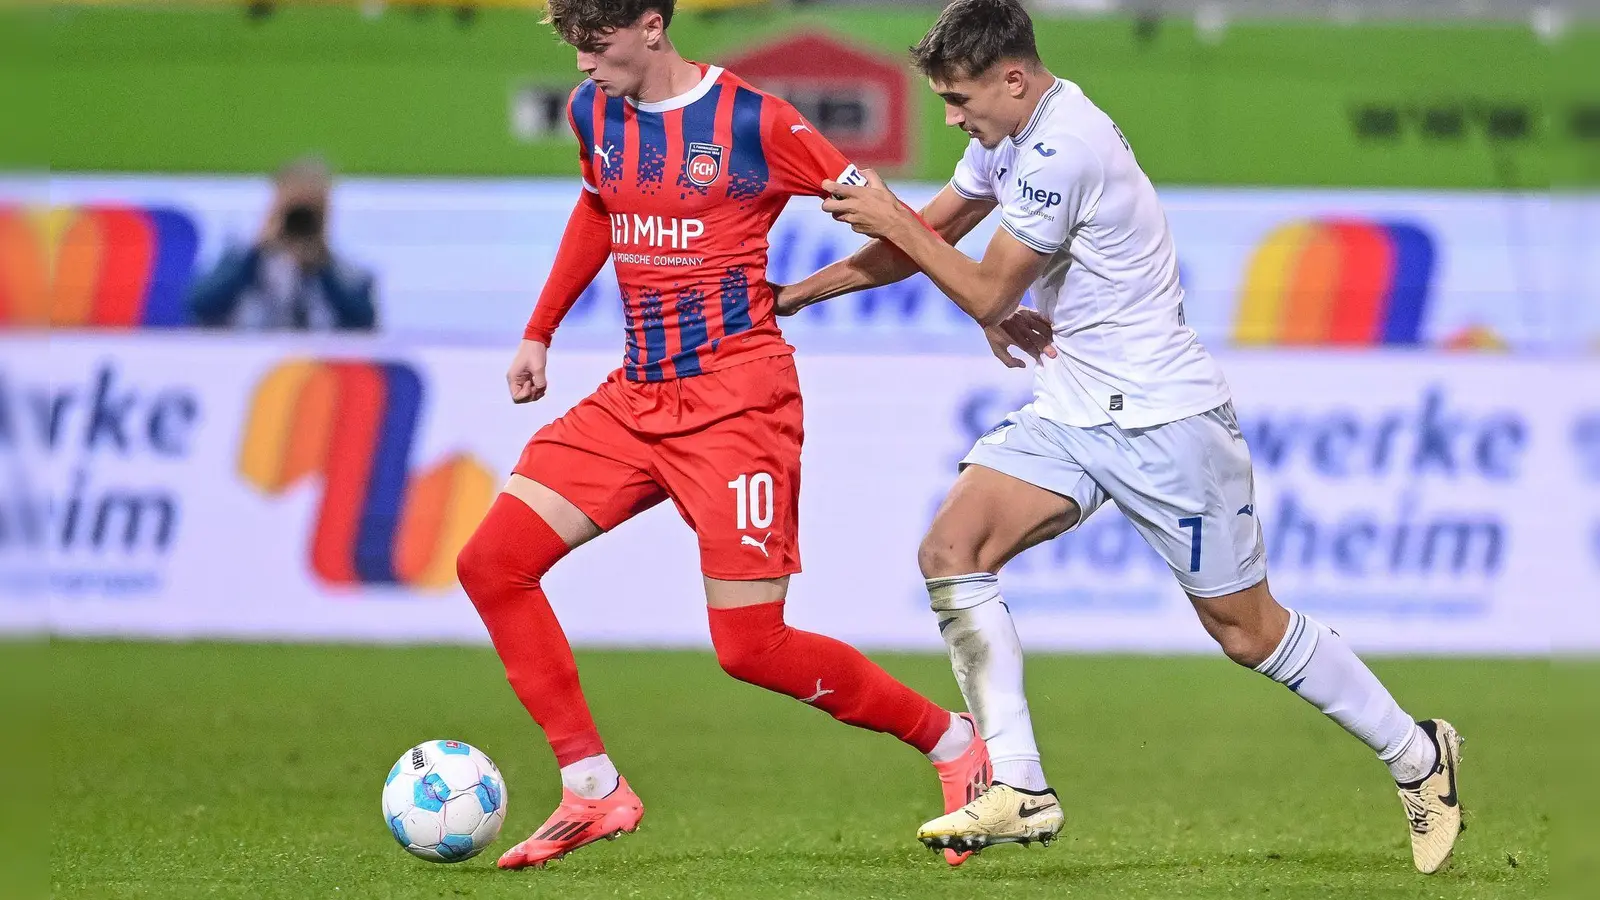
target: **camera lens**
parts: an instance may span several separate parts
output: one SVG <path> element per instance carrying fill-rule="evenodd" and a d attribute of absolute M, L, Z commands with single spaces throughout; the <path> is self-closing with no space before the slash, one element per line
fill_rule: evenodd
<path fill-rule="evenodd" d="M 312 237 L 321 233 L 323 220 L 321 208 L 304 204 L 288 208 L 285 213 L 283 228 L 285 234 L 294 237 Z"/>

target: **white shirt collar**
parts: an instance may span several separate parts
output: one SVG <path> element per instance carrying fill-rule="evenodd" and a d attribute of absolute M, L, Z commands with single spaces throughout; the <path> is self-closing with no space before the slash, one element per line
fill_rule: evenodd
<path fill-rule="evenodd" d="M 1012 142 L 1017 145 L 1021 145 L 1033 132 L 1043 117 L 1049 104 L 1064 88 L 1064 81 L 1058 77 L 1053 84 L 1044 92 L 1034 110 L 1027 125 L 1022 132 L 1011 138 Z"/>
<path fill-rule="evenodd" d="M 664 100 L 653 102 L 641 102 L 629 97 L 626 101 L 642 112 L 662 113 L 687 107 L 705 96 L 724 71 L 720 66 L 708 66 L 701 80 L 687 92 Z"/>

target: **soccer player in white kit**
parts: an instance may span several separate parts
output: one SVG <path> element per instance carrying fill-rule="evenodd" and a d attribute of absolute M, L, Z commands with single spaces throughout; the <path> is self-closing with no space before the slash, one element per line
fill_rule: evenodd
<path fill-rule="evenodd" d="M 1444 720 L 1413 721 L 1335 630 L 1277 603 L 1267 587 L 1262 529 L 1255 512 L 1251 463 L 1220 368 L 1185 322 L 1172 237 L 1156 193 L 1117 126 L 1072 83 L 1050 74 L 1038 58 L 1031 22 L 1018 0 L 955 0 L 913 51 L 913 59 L 945 103 L 946 123 L 967 131 L 972 141 L 946 187 L 914 218 L 875 176 L 866 188 L 824 184 L 835 196 L 823 208 L 875 239 L 856 254 L 779 291 L 779 311 L 786 314 L 831 297 L 900 280 L 920 269 L 983 327 L 998 358 L 1014 367 L 1013 345 L 1036 357 L 1035 399 L 976 442 L 919 550 L 919 560 L 959 686 L 991 750 L 995 783 L 967 806 L 923 825 L 918 837 L 954 863 L 992 843 L 1050 841 L 1063 826 L 1064 813 L 1043 774 L 1024 691 L 1021 646 L 996 576 L 1003 564 L 1030 547 L 1065 533 L 1107 502 L 1113 502 L 1169 564 L 1207 630 L 1229 658 L 1285 685 L 1377 752 L 1399 786 L 1418 870 L 1430 874 L 1447 863 L 1462 824 L 1456 786 L 1461 738 Z M 1001 225 L 978 262 L 952 246 L 998 207 Z M 1039 310 L 1019 307 L 1030 288 Z"/>

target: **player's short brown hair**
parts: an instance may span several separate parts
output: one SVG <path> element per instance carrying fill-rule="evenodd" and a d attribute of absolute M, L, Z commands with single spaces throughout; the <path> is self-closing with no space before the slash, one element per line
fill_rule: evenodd
<path fill-rule="evenodd" d="M 937 80 L 977 77 L 1001 60 L 1015 60 L 1036 65 L 1040 63 L 1031 19 L 1019 0 L 954 0 L 942 13 L 924 37 L 910 49 L 913 62 L 925 76 Z"/>
<path fill-rule="evenodd" d="M 631 25 L 648 12 L 655 11 L 661 15 L 664 27 L 670 25 L 676 0 L 547 0 L 547 10 L 543 22 L 552 25 L 565 42 L 580 49 L 592 45 L 598 38 L 611 31 Z"/>

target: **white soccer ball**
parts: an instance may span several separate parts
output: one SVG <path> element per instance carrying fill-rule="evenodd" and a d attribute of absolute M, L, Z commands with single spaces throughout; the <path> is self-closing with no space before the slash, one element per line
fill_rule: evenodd
<path fill-rule="evenodd" d="M 404 753 L 387 775 L 382 795 L 383 816 L 391 833 L 406 851 L 428 861 L 450 863 L 469 859 L 488 847 L 499 835 L 506 815 L 507 795 L 503 778 L 493 761 L 480 750 L 455 740 L 437 740 L 419 744 Z"/>

